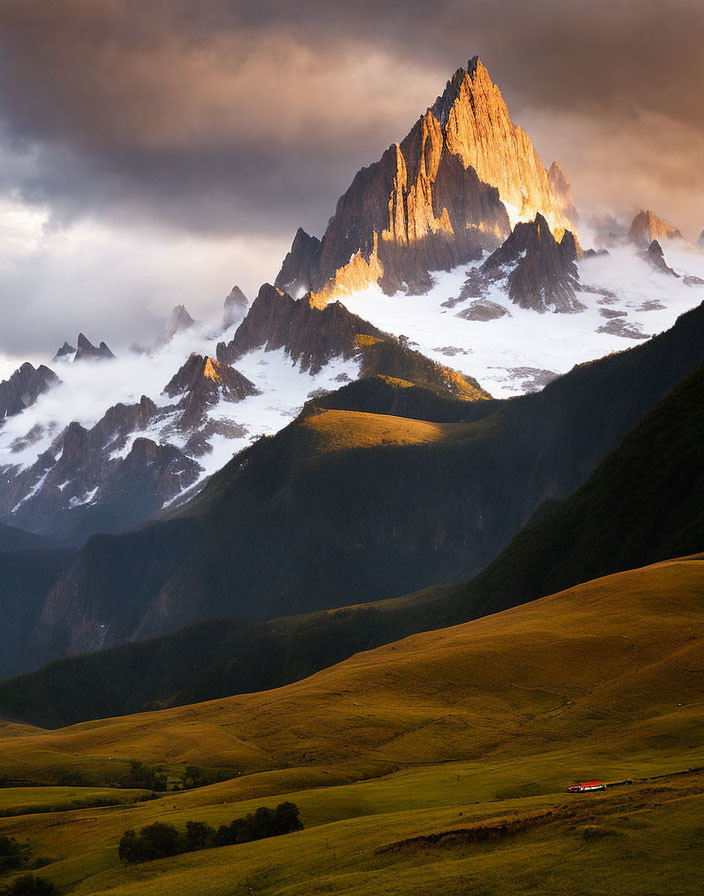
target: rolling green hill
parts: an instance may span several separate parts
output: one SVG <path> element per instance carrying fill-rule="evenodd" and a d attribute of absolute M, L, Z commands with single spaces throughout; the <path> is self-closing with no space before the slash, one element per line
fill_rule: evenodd
<path fill-rule="evenodd" d="M 129 760 L 135 758 L 163 769 L 174 786 L 187 764 L 230 771 L 228 780 L 134 804 L 0 816 L 0 836 L 22 837 L 45 862 L 39 873 L 67 892 L 157 896 L 164 893 L 359 894 L 466 893 L 468 885 L 487 893 L 575 892 L 628 894 L 697 893 L 700 879 L 704 738 L 701 709 L 704 698 L 704 557 L 669 561 L 590 582 L 529 604 L 444 630 L 423 633 L 355 657 L 286 688 L 45 732 L 39 729 L 0 728 L 0 764 L 8 776 L 35 781 L 34 802 L 41 805 L 42 791 L 67 774 L 82 775 L 86 786 L 129 784 Z M 132 867 L 120 866 L 116 848 L 122 833 L 160 820 L 182 828 L 189 819 L 216 825 L 263 805 L 274 806 L 285 798 L 297 804 L 306 830 L 280 838 L 178 856 Z M 576 798 L 564 792 L 573 780 L 628 782 L 603 792 Z M 15 804 L 26 807 L 27 788 L 18 788 Z M 9 810 L 14 806 L 12 787 L 3 800 Z M 589 867 L 573 867 L 574 856 Z"/>
<path fill-rule="evenodd" d="M 52 587 L 26 651 L 36 666 L 51 658 L 161 634 L 204 618 L 233 617 L 254 621 L 399 596 L 429 585 L 462 580 L 485 566 L 510 540 L 546 499 L 562 499 L 577 488 L 650 407 L 701 363 L 704 352 L 704 307 L 682 316 L 674 328 L 641 346 L 577 368 L 536 394 L 502 403 L 484 416 L 472 408 L 469 422 L 410 421 L 408 417 L 377 420 L 361 407 L 361 390 L 348 392 L 356 408 L 335 407 L 332 415 L 310 405 L 299 419 L 273 438 L 265 438 L 239 455 L 211 480 L 202 495 L 170 518 L 124 536 L 93 538 L 77 555 L 68 572 Z"/>
<path fill-rule="evenodd" d="M 203 623 L 155 640 L 80 657 L 58 661 L 37 672 L 0 684 L 0 711 L 11 717 L 51 726 L 151 707 L 193 702 L 287 684 L 363 650 L 416 632 L 458 622 L 531 600 L 591 578 L 673 556 L 694 553 L 704 548 L 704 473 L 700 458 L 704 439 L 704 365 L 658 404 L 595 472 L 585 485 L 565 501 L 545 505 L 532 521 L 484 571 L 468 582 L 424 591 L 407 597 L 249 625 L 228 621 Z M 327 411 L 306 419 L 318 438 L 326 440 L 326 450 L 341 450 L 351 440 L 369 436 L 369 430 L 352 431 L 340 424 L 345 414 Z M 453 426 L 406 421 L 395 424 L 390 438 L 435 439 L 440 431 L 449 439 Z M 389 417 L 372 417 L 373 427 L 391 426 Z"/>

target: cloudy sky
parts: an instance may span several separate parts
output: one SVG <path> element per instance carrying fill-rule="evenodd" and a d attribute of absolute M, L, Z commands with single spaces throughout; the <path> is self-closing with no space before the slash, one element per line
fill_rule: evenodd
<path fill-rule="evenodd" d="M 436 0 L 432 3 L 363 0 L 85 0 L 1 0 L 0 9 L 0 348 L 7 364 L 21 357 L 42 357 L 82 328 L 95 342 L 103 338 L 118 349 L 150 330 L 179 301 L 198 317 L 210 315 L 236 281 L 252 297 L 262 280 L 273 279 L 298 224 L 320 235 L 337 199 L 361 165 L 375 160 L 392 140 L 401 138 L 441 90 L 450 73 L 478 52 L 502 89 L 515 121 L 525 126 L 546 163 L 557 157 L 572 181 L 581 210 L 630 215 L 640 207 L 651 207 L 694 239 L 704 225 L 704 53 L 704 4 L 699 0 L 511 0 Z"/>

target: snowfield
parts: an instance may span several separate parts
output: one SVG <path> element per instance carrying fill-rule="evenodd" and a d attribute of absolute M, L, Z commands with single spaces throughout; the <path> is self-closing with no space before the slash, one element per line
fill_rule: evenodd
<path fill-rule="evenodd" d="M 468 271 L 480 265 L 481 261 L 434 275 L 435 285 L 426 295 L 409 296 L 402 292 L 387 297 L 377 285 L 341 299 L 346 308 L 387 332 L 408 337 L 413 347 L 434 360 L 472 376 L 497 399 L 540 389 L 547 381 L 579 364 L 631 347 L 642 339 L 670 328 L 680 314 L 704 301 L 704 285 L 686 285 L 683 280 L 655 271 L 628 247 L 612 249 L 609 255 L 582 259 L 579 264 L 581 285 L 606 293 L 579 291 L 578 298 L 586 310 L 574 314 L 540 313 L 514 305 L 499 284 L 491 285 L 483 298 L 504 307 L 509 314 L 489 321 L 472 321 L 456 316 L 477 299 L 469 298 L 451 308 L 442 306 L 449 299 L 458 297 Z M 704 278 L 704 253 L 665 247 L 666 262 L 679 273 Z M 633 334 L 620 335 L 618 330 Z"/>
<path fill-rule="evenodd" d="M 411 345 L 434 360 L 476 378 L 493 396 L 501 398 L 536 390 L 574 366 L 629 347 L 672 326 L 680 314 L 704 301 L 704 286 L 655 271 L 630 248 L 618 248 L 606 256 L 589 257 L 578 262 L 582 289 L 577 295 L 585 310 L 574 314 L 540 313 L 513 305 L 499 283 L 489 286 L 483 300 L 496 303 L 508 313 L 490 321 L 468 320 L 459 316 L 476 298 L 447 305 L 448 300 L 458 298 L 471 264 L 434 275 L 434 286 L 425 296 L 385 295 L 376 285 L 342 299 L 348 309 L 385 331 L 409 339 Z M 224 333 L 204 324 L 179 333 L 153 356 L 125 351 L 112 361 L 49 362 L 62 381 L 20 414 L 6 419 L 0 429 L 0 470 L 8 477 L 32 466 L 72 420 L 89 429 L 116 403 L 135 404 L 144 394 L 163 409 L 179 400 L 165 396 L 162 390 L 192 352 L 214 356 L 217 342 L 231 339 L 237 324 Z M 207 437 L 210 450 L 194 457 L 200 468 L 198 482 L 183 491 L 186 495 L 260 436 L 274 434 L 296 417 L 305 402 L 320 390 L 333 390 L 359 376 L 358 361 L 334 359 L 315 375 L 303 371 L 282 351 L 257 349 L 233 365 L 260 390 L 240 402 L 221 401 L 209 409 L 206 425 L 217 424 L 217 431 Z M 114 461 L 128 455 L 136 438 L 143 437 L 184 450 L 192 432 L 177 429 L 177 413 L 165 413 L 144 430 L 138 430 L 105 450 Z M 704 253 L 666 247 L 666 262 L 682 275 L 704 278 Z M 40 492 L 46 473 L 39 466 L 16 510 Z M 81 499 L 72 498 L 72 504 L 100 502 L 100 489 L 91 487 Z"/>

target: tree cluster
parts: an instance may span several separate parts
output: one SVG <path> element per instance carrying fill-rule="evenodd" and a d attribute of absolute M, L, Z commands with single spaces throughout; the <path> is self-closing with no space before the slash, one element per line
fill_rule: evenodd
<path fill-rule="evenodd" d="M 15 880 L 10 887 L 2 892 L 3 896 L 54 896 L 58 892 L 54 884 L 46 879 L 29 874 L 27 874 Z"/>
<path fill-rule="evenodd" d="M 15 838 L 6 836 L 0 837 L 0 873 L 12 871 L 23 867 L 27 865 L 32 855 L 32 847 L 28 844 L 19 844 Z"/>
<path fill-rule="evenodd" d="M 167 787 L 167 779 L 165 775 L 158 773 L 155 769 L 139 760 L 133 759 L 130 762 L 131 776 L 132 780 L 136 786 L 146 788 L 155 791 L 165 791 Z"/>
<path fill-rule="evenodd" d="M 134 864 L 193 851 L 252 841 L 293 832 L 303 828 L 296 805 L 286 801 L 273 809 L 262 807 L 242 818 L 238 818 L 216 830 L 206 822 L 188 821 L 184 832 L 171 825 L 158 822 L 142 828 L 138 835 L 134 830 L 127 830 L 119 842 L 119 858 L 127 864 Z"/>

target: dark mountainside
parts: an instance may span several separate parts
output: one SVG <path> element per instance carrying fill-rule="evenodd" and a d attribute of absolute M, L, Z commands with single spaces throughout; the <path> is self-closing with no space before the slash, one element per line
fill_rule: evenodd
<path fill-rule="evenodd" d="M 231 616 L 253 621 L 401 595 L 435 583 L 457 581 L 477 572 L 496 556 L 546 499 L 563 499 L 583 483 L 599 463 L 654 404 L 701 363 L 704 353 L 704 306 L 683 315 L 673 329 L 634 349 L 579 367 L 536 394 L 486 406 L 487 413 L 469 406 L 467 424 L 429 424 L 350 411 L 325 411 L 310 405 L 302 416 L 275 437 L 263 439 L 239 455 L 212 479 L 201 496 L 171 518 L 120 537 L 93 537 L 78 554 L 69 571 L 53 587 L 26 651 L 36 666 L 52 658 L 161 634 L 201 619 Z M 360 407 L 361 383 L 356 392 L 349 387 L 355 406 Z M 378 384 L 369 390 L 380 400 Z"/>
<path fill-rule="evenodd" d="M 74 362 L 86 360 L 110 360 L 115 356 L 103 340 L 97 347 L 91 343 L 82 332 L 78 336 L 76 353 L 74 358 Z"/>
<path fill-rule="evenodd" d="M 56 547 L 51 540 L 42 536 L 11 526 L 0 523 L 0 553 L 48 548 Z"/>
<path fill-rule="evenodd" d="M 704 547 L 704 469 L 700 460 L 704 438 L 704 364 L 683 383 L 673 389 L 599 466 L 588 482 L 564 502 L 548 502 L 486 570 L 468 582 L 426 590 L 403 598 L 246 626 L 231 620 L 201 623 L 159 639 L 56 662 L 41 671 L 0 684 L 0 713 L 52 728 L 88 719 L 272 688 L 307 676 L 358 652 L 425 630 L 443 627 L 526 602 L 603 575 L 701 551 Z"/>
<path fill-rule="evenodd" d="M 479 58 L 475 57 L 448 82 L 445 91 L 419 119 L 402 142 L 391 144 L 379 161 L 359 171 L 347 192 L 341 197 L 321 241 L 299 229 L 275 283 L 296 296 L 312 291 L 314 302 L 323 305 L 331 298 L 378 280 L 385 291 L 421 292 L 431 286 L 430 270 L 445 270 L 479 257 L 481 249 L 495 248 L 512 232 L 505 201 L 526 217 L 541 212 L 555 230 L 574 229 L 576 215 L 571 189 L 559 166 L 546 170 L 526 133 L 513 125 L 502 95 Z"/>
<path fill-rule="evenodd" d="M 35 369 L 31 363 L 25 362 L 5 381 L 0 382 L 0 425 L 2 425 L 2 419 L 17 414 L 34 403 L 41 394 L 60 381 L 58 377 L 48 366 L 42 365 Z"/>
<path fill-rule="evenodd" d="M 73 555 L 68 551 L 46 549 L 32 550 L 22 549 L 0 553 L 0 617 L 2 621 L 0 628 L 0 638 L 2 645 L 0 652 L 0 679 L 35 667 L 26 653 L 26 646 L 41 615 L 48 592 L 52 586 L 69 568 Z"/>
<path fill-rule="evenodd" d="M 542 313 L 547 311 L 574 313 L 583 310 L 584 306 L 575 296 L 580 281 L 576 264 L 577 248 L 573 234 L 569 230 L 564 233 L 560 242 L 556 241 L 544 217 L 538 213 L 533 222 L 518 223 L 504 243 L 478 268 L 472 270 L 461 292 L 459 300 L 469 297 L 483 298 L 489 285 L 495 282 L 503 282 L 511 301 L 520 306 Z M 494 305 L 503 314 L 505 309 Z"/>
<path fill-rule="evenodd" d="M 380 374 L 406 380 L 446 395 L 470 400 L 490 398 L 475 380 L 436 363 L 409 348 L 396 338 L 384 333 L 337 302 L 331 303 L 324 308 L 315 307 L 308 298 L 296 299 L 269 284 L 264 284 L 244 321 L 238 328 L 230 343 L 220 343 L 217 348 L 218 360 L 225 364 L 232 364 L 243 355 L 256 348 L 263 347 L 267 350 L 284 348 L 292 361 L 300 363 L 302 369 L 315 373 L 334 357 L 360 358 L 362 377 Z"/>

